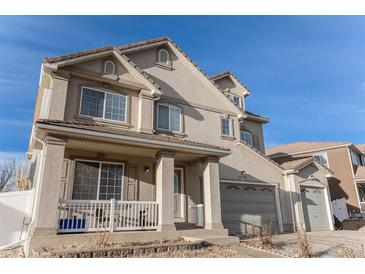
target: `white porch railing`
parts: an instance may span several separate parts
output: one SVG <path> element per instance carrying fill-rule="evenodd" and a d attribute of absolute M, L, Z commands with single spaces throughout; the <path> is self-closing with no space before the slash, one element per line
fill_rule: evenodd
<path fill-rule="evenodd" d="M 192 205 L 190 206 L 191 212 L 191 219 L 194 224 L 198 227 L 204 227 L 204 204 L 198 204 L 196 205 Z"/>
<path fill-rule="evenodd" d="M 59 204 L 59 224 L 58 233 L 85 232 L 108 231 L 137 230 L 152 230 L 157 229 L 158 223 L 158 204 L 154 201 L 116 201 L 113 199 L 108 201 L 88 200 L 66 200 L 60 199 Z"/>

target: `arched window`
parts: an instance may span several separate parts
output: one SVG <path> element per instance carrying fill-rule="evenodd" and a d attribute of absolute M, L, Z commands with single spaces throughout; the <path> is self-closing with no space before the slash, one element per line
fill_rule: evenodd
<path fill-rule="evenodd" d="M 109 60 L 107 60 L 104 65 L 104 73 L 107 74 L 115 74 L 115 65 L 113 61 Z"/>
<path fill-rule="evenodd" d="M 170 55 L 168 51 L 164 49 L 160 49 L 158 53 L 158 62 L 168 65 L 170 65 Z"/>

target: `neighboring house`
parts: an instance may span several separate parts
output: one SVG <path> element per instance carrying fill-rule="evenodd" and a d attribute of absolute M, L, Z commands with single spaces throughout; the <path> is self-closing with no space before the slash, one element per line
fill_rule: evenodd
<path fill-rule="evenodd" d="M 36 193 L 29 239 L 25 247 L 28 255 L 43 246 L 59 246 L 89 242 L 95 238 L 93 233 L 80 234 L 76 233 L 110 230 L 112 241 L 137 241 L 178 238 L 182 236 L 227 235 L 227 228 L 230 233 L 254 233 L 267 224 L 278 231 L 294 231 L 296 223 L 309 230 L 333 230 L 331 210 L 329 206 L 326 176 L 330 171 L 313 158 L 302 162 L 293 162 L 288 168 L 279 165 L 265 156 L 262 125 L 269 119 L 246 111 L 245 97 L 250 94 L 245 86 L 229 71 L 210 78 L 169 38 L 163 37 L 117 47 L 106 47 L 50 58 L 43 61 L 28 153 Z M 300 197 L 315 196 L 320 208 L 314 212 Z"/>
<path fill-rule="evenodd" d="M 266 152 L 268 156 L 280 164 L 284 164 L 288 161 L 292 161 L 296 159 L 305 159 L 313 157 L 326 166 L 333 172 L 333 176 L 328 178 L 331 200 L 346 198 L 348 210 L 350 215 L 357 213 L 365 214 L 365 153 L 364 155 L 365 145 L 354 145 L 348 142 L 297 142 L 295 143 L 281 145 L 267 149 Z"/>

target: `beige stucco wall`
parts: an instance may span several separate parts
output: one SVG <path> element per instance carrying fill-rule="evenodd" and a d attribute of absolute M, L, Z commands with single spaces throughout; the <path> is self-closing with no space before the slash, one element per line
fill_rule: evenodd
<path fill-rule="evenodd" d="M 132 130 L 137 130 L 138 122 L 138 93 L 124 88 L 113 86 L 94 81 L 72 77 L 69 81 L 67 92 L 66 104 L 65 113 L 65 121 L 71 121 L 77 119 L 95 120 L 112 125 L 117 126 L 122 126 L 122 124 L 117 121 L 109 121 L 105 120 L 103 121 L 97 118 L 87 117 L 79 115 L 80 109 L 80 105 L 81 93 L 82 87 L 88 87 L 106 91 L 112 91 L 127 96 L 127 108 L 126 125 Z"/>
<path fill-rule="evenodd" d="M 215 80 L 215 83 L 219 86 L 224 90 L 227 88 L 230 89 L 230 93 L 239 96 L 243 99 L 244 99 L 243 94 L 247 92 L 247 91 L 248 90 L 241 86 L 241 84 L 237 82 L 237 80 L 229 76 L 230 77 L 226 77 Z"/>

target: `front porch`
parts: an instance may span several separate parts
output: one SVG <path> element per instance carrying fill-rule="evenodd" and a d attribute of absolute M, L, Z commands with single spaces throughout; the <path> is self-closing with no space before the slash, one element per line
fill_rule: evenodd
<path fill-rule="evenodd" d="M 361 214 L 365 214 L 365 180 L 361 180 L 363 181 L 356 182 L 358 198 L 359 200 L 360 210 Z"/>
<path fill-rule="evenodd" d="M 219 158 L 228 154 L 229 150 L 184 140 L 176 140 L 171 137 L 156 137 L 133 132 L 133 136 L 128 136 L 127 140 L 121 140 L 121 135 L 117 135 L 118 139 L 111 139 L 115 134 L 93 136 L 88 131 L 66 132 L 64 126 L 60 128 L 53 126 L 37 130 L 38 139 L 44 141 L 38 145 L 42 155 L 39 181 L 37 186 L 33 220 L 30 231 L 31 238 L 67 234 L 86 235 L 95 232 L 125 233 L 134 232 L 161 232 L 177 236 L 181 230 L 213 230 L 225 231 L 221 222 L 219 179 Z M 151 143 L 151 137 L 158 139 Z"/>

